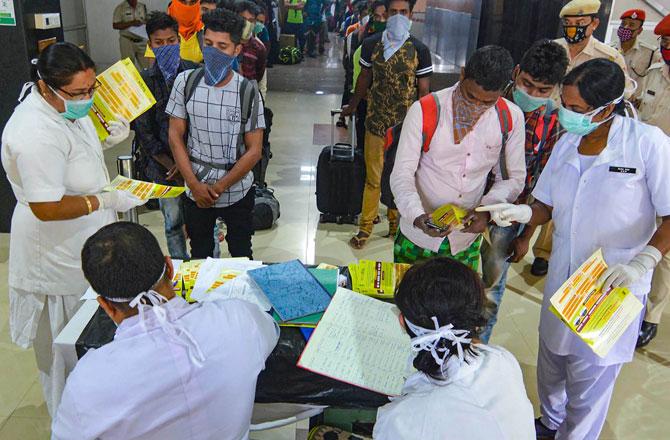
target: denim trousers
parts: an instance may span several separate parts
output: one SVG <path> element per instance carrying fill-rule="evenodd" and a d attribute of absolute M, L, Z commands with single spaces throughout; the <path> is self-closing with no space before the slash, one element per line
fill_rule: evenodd
<path fill-rule="evenodd" d="M 513 240 L 520 235 L 523 230 L 523 225 L 517 224 L 507 227 L 502 227 L 492 224 L 489 228 L 490 243 L 484 240 L 481 247 L 482 267 L 482 277 L 487 293 L 488 298 L 494 303 L 495 308 L 489 318 L 486 326 L 479 336 L 483 343 L 488 343 L 493 328 L 497 321 L 497 316 L 505 289 L 506 285 L 507 275 L 511 263 L 506 260 L 509 258 L 508 249 Z"/>
<path fill-rule="evenodd" d="M 180 196 L 175 198 L 167 198 L 159 199 L 159 206 L 164 218 L 165 230 L 165 234 L 169 253 L 171 258 L 185 260 L 189 259 L 189 256 L 186 245 L 186 238 L 184 232 L 184 220 L 182 200 Z"/>

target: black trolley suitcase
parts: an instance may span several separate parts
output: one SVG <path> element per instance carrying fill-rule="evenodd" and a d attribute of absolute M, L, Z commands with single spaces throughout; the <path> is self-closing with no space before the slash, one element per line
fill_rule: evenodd
<path fill-rule="evenodd" d="M 335 143 L 335 116 L 340 114 L 342 110 L 331 110 L 331 145 L 324 147 L 319 156 L 316 175 L 316 195 L 317 207 L 321 214 L 320 223 L 330 223 L 335 222 L 339 224 L 345 223 L 356 224 L 357 218 L 361 211 L 363 192 L 365 181 L 365 168 L 364 159 L 361 149 L 357 149 L 355 145 L 355 121 L 353 117 L 350 124 L 351 130 L 351 143 Z"/>

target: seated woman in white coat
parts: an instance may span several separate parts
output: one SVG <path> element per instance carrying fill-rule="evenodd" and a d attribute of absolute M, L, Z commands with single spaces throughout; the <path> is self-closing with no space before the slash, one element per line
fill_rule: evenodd
<path fill-rule="evenodd" d="M 53 354 L 52 342 L 81 305 L 79 299 L 88 286 L 82 274 L 79 254 L 84 241 L 101 227 L 117 220 L 116 211 L 122 212 L 146 202 L 122 191 L 102 192 L 110 181 L 103 154 L 103 147 L 111 147 L 125 140 L 129 133 L 129 124 L 126 120 L 112 121 L 109 125 L 110 135 L 102 144 L 88 115 L 98 85 L 94 61 L 82 50 L 71 43 L 57 43 L 45 48 L 35 62 L 33 74 L 35 83 L 25 84 L 17 106 L 2 133 L 2 163 L 17 201 L 12 217 L 9 258 L 9 325 L 12 342 L 23 348 L 34 347 L 37 365 L 47 407 L 51 416 L 55 412 L 68 372 L 65 363 Z M 19 93 L 3 88 L 2 93 Z"/>
<path fill-rule="evenodd" d="M 513 355 L 503 348 L 481 344 L 477 338 L 480 331 L 486 324 L 490 307 L 480 278 L 471 268 L 450 258 L 435 258 L 410 268 L 396 291 L 396 303 L 401 313 L 400 318 L 401 324 L 412 338 L 413 364 L 418 371 L 407 379 L 401 396 L 379 409 L 373 434 L 375 439 L 384 440 L 491 440 L 535 440 L 532 405 L 527 397 L 520 367 Z"/>
<path fill-rule="evenodd" d="M 53 439 L 185 440 L 190 439 L 235 440 L 248 439 L 249 429 L 258 374 L 264 369 L 265 361 L 277 343 L 279 330 L 271 316 L 252 303 L 234 299 L 190 305 L 174 293 L 172 284 L 173 266 L 169 257 L 164 257 L 156 238 L 145 228 L 134 223 L 120 222 L 102 228 L 86 242 L 82 251 L 82 263 L 84 274 L 99 296 L 97 301 L 118 326 L 113 342 L 87 353 L 79 362 L 69 377 L 52 428 Z"/>
<path fill-rule="evenodd" d="M 577 440 L 597 440 L 605 422 L 616 379 L 624 363 L 630 362 L 633 358 L 642 316 L 628 327 L 606 356 L 599 357 L 549 310 L 550 299 L 560 286 L 600 247 L 609 268 L 600 281 L 603 288 L 626 286 L 643 304 L 649 291 L 653 269 L 670 248 L 670 139 L 659 129 L 625 116 L 624 102 L 625 74 L 616 63 L 603 59 L 595 59 L 578 66 L 567 75 L 563 82 L 559 122 L 568 132 L 559 140 L 533 191 L 535 201 L 531 206 L 503 204 L 479 208 L 491 211 L 491 217 L 500 227 L 516 222 L 538 226 L 554 220 L 553 247 L 545 288 L 539 328 L 538 387 L 542 416 L 536 423 L 538 437 Z M 656 214 L 664 219 L 657 229 Z"/>

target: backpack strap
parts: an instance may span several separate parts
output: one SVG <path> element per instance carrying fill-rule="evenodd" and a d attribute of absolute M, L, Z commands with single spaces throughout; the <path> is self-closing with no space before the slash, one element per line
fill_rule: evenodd
<path fill-rule="evenodd" d="M 504 98 L 500 97 L 495 105 L 499 120 L 501 129 L 502 143 L 499 162 L 500 162 L 501 176 L 503 180 L 509 180 L 509 175 L 506 163 L 506 145 L 509 137 L 509 133 L 513 130 L 513 122 L 511 113 L 507 104 Z"/>
<path fill-rule="evenodd" d="M 258 120 L 258 111 L 259 103 L 256 83 L 240 76 L 241 80 L 239 92 L 241 110 L 240 119 L 240 128 L 237 140 L 237 160 L 239 160 L 246 151 L 246 147 L 244 141 L 244 135 L 246 131 L 246 125 L 251 119 L 252 123 L 252 126 L 257 126 Z"/>
<path fill-rule="evenodd" d="M 184 107 L 190 101 L 198 85 L 204 76 L 205 72 L 204 67 L 200 67 L 195 69 L 188 74 L 184 90 Z M 187 113 L 187 119 L 188 117 L 188 111 Z"/>
<path fill-rule="evenodd" d="M 440 116 L 441 110 L 438 99 L 435 93 L 431 93 L 424 96 L 419 100 L 422 110 L 422 148 L 424 153 L 429 151 L 431 142 L 436 130 Z"/>

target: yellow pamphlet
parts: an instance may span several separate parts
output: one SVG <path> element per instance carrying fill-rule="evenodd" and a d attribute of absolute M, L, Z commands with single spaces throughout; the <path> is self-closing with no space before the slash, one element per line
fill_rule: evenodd
<path fill-rule="evenodd" d="M 99 85 L 93 97 L 93 106 L 89 114 L 100 140 L 103 141 L 109 136 L 108 123 L 117 119 L 117 115 L 131 122 L 157 103 L 154 97 L 131 60 L 127 58 L 114 64 L 97 77 Z"/>
<path fill-rule="evenodd" d="M 467 211 L 457 206 L 450 204 L 445 204 L 433 212 L 432 217 L 433 223 L 438 226 L 444 228 L 450 227 L 459 230 L 464 228 L 463 221 L 467 215 Z"/>
<path fill-rule="evenodd" d="M 381 298 L 393 298 L 397 286 L 406 272 L 412 265 L 406 264 L 366 260 L 361 260 L 357 263 L 353 263 L 348 266 L 352 281 L 352 290 L 363 294 Z"/>
<path fill-rule="evenodd" d="M 598 249 L 593 255 L 578 268 L 550 299 L 552 313 L 557 316 L 593 350 L 599 357 L 605 357 L 619 338 L 638 317 L 644 305 L 626 288 L 615 288 L 603 293 L 601 286 L 597 286 L 597 281 L 608 267 L 602 255 L 602 250 Z"/>
<path fill-rule="evenodd" d="M 119 175 L 103 190 L 110 191 L 118 190 L 130 193 L 143 200 L 149 199 L 168 198 L 172 198 L 177 197 L 185 191 L 186 187 L 178 187 L 162 185 L 158 184 L 131 179 L 120 175 Z"/>

